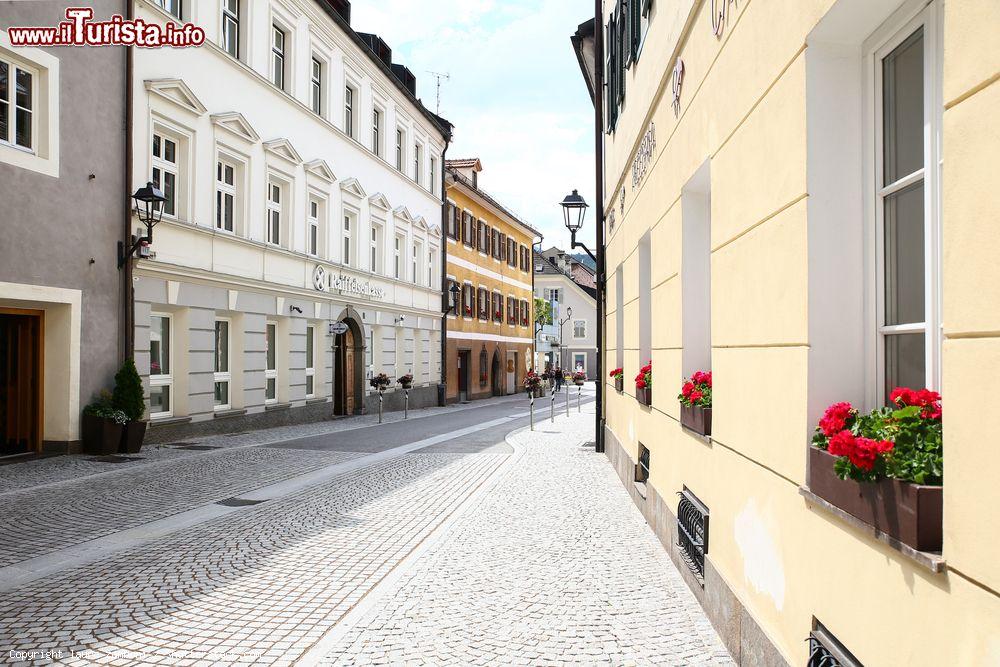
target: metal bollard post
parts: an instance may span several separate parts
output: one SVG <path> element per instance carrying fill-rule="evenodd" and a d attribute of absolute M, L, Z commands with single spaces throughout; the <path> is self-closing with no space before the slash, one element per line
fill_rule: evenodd
<path fill-rule="evenodd" d="M 566 416 L 569 417 L 570 415 L 570 406 L 569 387 L 568 383 L 565 384 L 566 390 L 565 400 L 566 412 Z"/>
<path fill-rule="evenodd" d="M 534 393 L 534 389 L 529 392 L 529 402 L 530 424 L 530 430 L 534 432 L 534 402 L 535 398 Z"/>
<path fill-rule="evenodd" d="M 556 392 L 554 386 L 551 393 L 550 404 L 550 414 L 551 422 L 554 423 L 554 410 L 555 396 Z"/>
<path fill-rule="evenodd" d="M 380 425 L 383 421 L 383 391 L 380 387 L 378 394 L 379 394 L 379 417 L 378 422 Z"/>
<path fill-rule="evenodd" d="M 582 385 L 581 385 L 579 386 L 578 387 L 578 413 L 582 412 Z"/>

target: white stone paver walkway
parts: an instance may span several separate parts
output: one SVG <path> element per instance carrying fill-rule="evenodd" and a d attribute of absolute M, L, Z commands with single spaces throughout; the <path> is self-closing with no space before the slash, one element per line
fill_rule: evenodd
<path fill-rule="evenodd" d="M 340 627 L 336 640 L 326 647 L 326 664 L 532 665 L 537 664 L 677 665 L 732 665 L 730 656 L 656 537 L 645 523 L 604 456 L 592 452 L 593 404 L 588 414 L 557 417 L 555 425 L 544 419 L 535 432 L 520 431 L 507 439 L 521 454 L 484 500 L 460 518 L 438 544 L 354 620 L 350 628 Z"/>

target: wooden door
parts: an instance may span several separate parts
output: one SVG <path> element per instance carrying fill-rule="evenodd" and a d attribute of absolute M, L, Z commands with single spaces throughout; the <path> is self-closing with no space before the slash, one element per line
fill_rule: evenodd
<path fill-rule="evenodd" d="M 351 415 L 355 414 L 356 401 L 355 389 L 355 358 L 356 354 L 353 330 L 349 329 L 343 336 L 344 364 L 344 382 L 345 410 L 347 415 Z"/>
<path fill-rule="evenodd" d="M 36 311 L 6 310 L 0 312 L 0 456 L 20 455 L 40 450 L 42 434 L 42 391 L 43 387 L 42 364 L 43 313 Z"/>

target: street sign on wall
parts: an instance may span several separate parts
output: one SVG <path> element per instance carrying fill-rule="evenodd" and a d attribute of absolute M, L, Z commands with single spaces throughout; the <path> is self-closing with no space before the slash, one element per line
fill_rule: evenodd
<path fill-rule="evenodd" d="M 329 335 L 342 335 L 346 333 L 349 329 L 348 325 L 345 322 L 340 321 L 336 322 L 329 323 Z"/>

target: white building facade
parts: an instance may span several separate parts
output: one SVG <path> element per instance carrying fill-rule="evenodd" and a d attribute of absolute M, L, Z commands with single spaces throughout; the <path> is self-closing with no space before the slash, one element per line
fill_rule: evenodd
<path fill-rule="evenodd" d="M 375 36 L 354 33 L 349 26 L 349 3 L 302 0 L 206 0 L 178 3 L 137 1 L 136 16 L 148 21 L 191 21 L 206 30 L 206 45 L 189 49 L 134 49 L 132 182 L 153 181 L 167 196 L 162 222 L 155 228 L 152 256 L 138 261 L 134 269 L 136 363 L 147 384 L 152 441 L 179 435 L 303 421 L 373 409 L 378 402 L 366 380 L 382 371 L 394 379 L 413 374 L 410 406 L 436 404 L 440 376 L 441 322 L 441 165 L 450 127 L 416 101 L 410 70 L 391 63 L 388 47 Z M 403 403 L 394 383 L 388 407 Z"/>
<path fill-rule="evenodd" d="M 565 372 L 583 371 L 589 379 L 595 379 L 598 372 L 596 337 L 596 298 L 590 290 L 574 281 L 567 272 L 545 253 L 533 252 L 534 274 L 534 296 L 549 303 L 552 315 L 552 323 L 536 328 L 536 368 L 542 370 L 559 367 Z"/>

